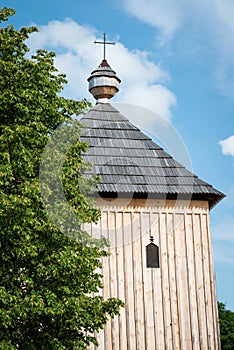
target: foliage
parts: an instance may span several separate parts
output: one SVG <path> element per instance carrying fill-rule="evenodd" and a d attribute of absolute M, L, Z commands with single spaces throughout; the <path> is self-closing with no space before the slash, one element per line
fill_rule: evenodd
<path fill-rule="evenodd" d="M 220 328 L 221 346 L 222 350 L 234 350 L 234 312 L 231 311 L 227 309 L 226 308 L 225 304 L 221 302 L 218 302 L 219 320 Z"/>
<path fill-rule="evenodd" d="M 44 148 L 58 126 L 69 121 L 72 130 L 71 115 L 83 112 L 89 105 L 87 101 L 76 101 L 63 98 L 59 95 L 66 80 L 64 75 L 58 73 L 54 65 L 54 53 L 40 50 L 33 56 L 28 59 L 28 50 L 25 41 L 36 28 L 23 28 L 18 31 L 12 25 L 4 26 L 3 22 L 0 32 L 0 201 L 0 241 L 1 251 L 0 264 L 1 268 L 0 305 L 0 349 L 85 349 L 90 342 L 97 343 L 92 332 L 100 330 L 107 321 L 108 317 L 116 315 L 122 302 L 116 299 L 105 300 L 96 293 L 102 286 L 101 277 L 96 271 L 101 266 L 100 258 L 107 255 L 105 250 L 91 245 L 83 245 L 74 235 L 73 239 L 59 231 L 49 218 L 41 200 L 39 184 L 39 169 Z M 87 149 L 87 145 L 78 140 L 70 151 L 63 168 L 64 191 L 74 212 L 79 217 L 79 221 L 97 221 L 100 214 L 80 190 L 78 173 L 82 174 L 82 170 L 87 168 L 80 155 Z M 0 13 L 1 23 L 14 14 L 14 10 L 3 8 Z M 84 187 L 88 189 L 96 183 L 96 179 L 86 180 L 80 175 Z M 79 224 L 76 228 L 76 233 L 84 234 Z"/>

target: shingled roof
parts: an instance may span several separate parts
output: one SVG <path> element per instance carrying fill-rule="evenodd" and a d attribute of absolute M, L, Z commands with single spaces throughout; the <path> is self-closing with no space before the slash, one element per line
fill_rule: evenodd
<path fill-rule="evenodd" d="M 208 200 L 211 207 L 224 197 L 224 194 L 215 189 L 209 184 L 200 179 L 175 160 L 151 139 L 141 131 L 109 103 L 98 103 L 80 120 L 86 127 L 82 129 L 82 141 L 88 142 L 90 146 L 87 153 L 83 155 L 84 159 L 92 163 L 94 168 L 85 175 L 99 174 L 101 177 L 101 182 L 98 189 L 103 196 L 110 196 L 117 193 L 120 196 L 125 196 L 133 193 L 135 197 L 147 195 L 166 198 L 189 197 L 196 199 Z"/>

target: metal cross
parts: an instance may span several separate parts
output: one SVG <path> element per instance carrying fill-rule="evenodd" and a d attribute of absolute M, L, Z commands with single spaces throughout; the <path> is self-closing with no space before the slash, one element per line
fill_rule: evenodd
<path fill-rule="evenodd" d="M 95 39 L 94 43 L 97 44 L 103 44 L 104 46 L 104 61 L 106 58 L 106 46 L 107 44 L 114 45 L 115 45 L 115 42 L 110 42 L 106 41 L 106 33 L 103 33 L 103 41 L 96 41 Z"/>

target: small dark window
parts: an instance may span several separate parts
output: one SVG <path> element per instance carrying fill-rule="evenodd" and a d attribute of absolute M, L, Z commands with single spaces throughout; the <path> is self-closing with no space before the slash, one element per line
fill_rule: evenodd
<path fill-rule="evenodd" d="M 146 246 L 146 264 L 147 268 L 159 268 L 159 247 L 152 242 L 152 238 L 151 241 L 151 243 Z"/>

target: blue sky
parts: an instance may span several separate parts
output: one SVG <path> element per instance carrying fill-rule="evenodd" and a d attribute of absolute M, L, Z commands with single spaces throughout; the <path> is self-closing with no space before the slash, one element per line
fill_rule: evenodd
<path fill-rule="evenodd" d="M 233 292 L 234 288 L 234 123 L 234 64 L 233 60 L 234 44 L 234 3 L 230 0 L 193 0 L 189 2 L 182 0 L 138 0 L 111 1 L 71 0 L 52 0 L 42 1 L 36 0 L 6 1 L 2 0 L 2 6 L 13 7 L 17 12 L 12 21 L 17 28 L 35 24 L 42 30 L 28 41 L 31 49 L 46 48 L 57 53 L 56 65 L 62 71 L 66 73 L 69 83 L 63 92 L 65 96 L 80 99 L 85 97 L 94 102 L 87 90 L 87 78 L 102 60 L 102 47 L 93 44 L 94 39 L 101 39 L 103 31 L 108 33 L 108 39 L 116 42 L 115 46 L 107 47 L 107 59 L 122 81 L 120 91 L 114 101 L 140 105 L 150 109 L 169 120 L 184 142 L 191 159 L 193 172 L 228 196 L 211 211 L 211 224 L 215 261 L 218 296 L 219 300 L 227 303 L 227 307 L 234 310 Z M 143 126 L 153 134 L 157 133 L 154 120 L 145 121 L 136 120 L 137 125 Z"/>

